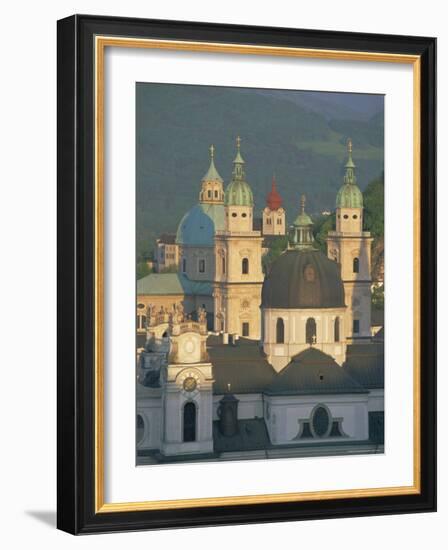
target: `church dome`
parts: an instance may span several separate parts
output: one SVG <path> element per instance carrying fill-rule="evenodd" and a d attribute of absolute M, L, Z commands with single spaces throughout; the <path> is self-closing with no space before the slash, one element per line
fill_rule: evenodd
<path fill-rule="evenodd" d="M 274 262 L 269 273 L 265 279 L 262 290 L 262 308 L 294 309 L 321 308 L 336 308 L 345 307 L 344 289 L 341 277 L 339 264 L 327 258 L 321 251 L 312 248 L 303 250 L 297 249 L 287 250 Z"/>
<path fill-rule="evenodd" d="M 339 190 L 337 194 L 336 207 L 341 208 L 363 208 L 363 196 L 360 190 L 357 185 L 351 184 L 344 184 Z"/>
<path fill-rule="evenodd" d="M 363 196 L 361 191 L 357 185 L 355 171 L 356 166 L 353 161 L 352 156 L 352 142 L 350 138 L 347 143 L 348 157 L 346 165 L 345 164 L 346 172 L 344 178 L 344 185 L 339 189 L 336 200 L 336 208 L 363 208 Z"/>
<path fill-rule="evenodd" d="M 181 245 L 200 246 L 214 246 L 215 231 L 225 230 L 224 206 L 221 204 L 202 203 L 195 206 L 187 212 L 181 220 L 178 227 L 176 237 L 176 243 Z"/>
<path fill-rule="evenodd" d="M 224 202 L 225 206 L 253 206 L 254 203 L 252 190 L 248 184 L 244 181 L 239 181 L 237 180 L 230 183 L 226 189 L 225 194 Z"/>
<path fill-rule="evenodd" d="M 241 155 L 240 147 L 241 141 L 239 135 L 237 138 L 237 153 L 233 163 L 234 166 L 232 174 L 232 179 L 225 191 L 224 204 L 226 206 L 242 206 L 253 207 L 254 203 L 252 190 L 247 182 L 246 183 L 244 166 L 245 162 Z"/>

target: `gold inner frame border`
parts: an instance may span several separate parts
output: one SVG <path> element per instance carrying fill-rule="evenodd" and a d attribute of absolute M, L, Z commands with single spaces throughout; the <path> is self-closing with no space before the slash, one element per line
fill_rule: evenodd
<path fill-rule="evenodd" d="M 95 77 L 95 289 L 95 352 L 94 356 L 95 384 L 95 458 L 94 462 L 95 492 L 95 513 L 103 513 L 254 504 L 292 502 L 421 494 L 421 432 L 420 413 L 421 399 L 420 376 L 421 371 L 420 356 L 420 254 L 421 240 L 420 183 L 421 145 L 420 141 L 421 111 L 420 91 L 421 87 L 421 56 L 384 53 L 317 49 L 204 42 L 96 36 L 94 41 Z M 104 59 L 106 47 L 138 48 L 216 53 L 227 53 L 337 60 L 379 62 L 413 64 L 413 192 L 414 248 L 413 283 L 414 312 L 413 381 L 413 485 L 407 486 L 304 492 L 168 500 L 110 503 L 104 502 L 104 260 Z"/>

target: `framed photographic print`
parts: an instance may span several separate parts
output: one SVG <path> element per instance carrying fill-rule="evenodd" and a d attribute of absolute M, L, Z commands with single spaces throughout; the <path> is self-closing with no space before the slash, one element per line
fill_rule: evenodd
<path fill-rule="evenodd" d="M 427 38 L 72 15 L 58 25 L 58 527 L 73 534 L 143 529 L 231 524 L 430 511 L 436 510 L 435 275 L 435 39 Z"/>

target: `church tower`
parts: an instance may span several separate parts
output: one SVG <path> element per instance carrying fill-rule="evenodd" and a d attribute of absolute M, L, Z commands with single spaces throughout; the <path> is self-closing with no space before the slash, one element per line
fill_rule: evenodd
<path fill-rule="evenodd" d="M 266 206 L 263 210 L 262 215 L 262 235 L 286 235 L 286 230 L 285 211 L 282 205 L 282 198 L 278 192 L 277 189 L 275 176 L 273 176 L 271 190 L 267 197 Z"/>
<path fill-rule="evenodd" d="M 363 196 L 357 184 L 355 172 L 356 167 L 352 158 L 352 142 L 349 138 L 347 146 L 348 150 L 348 158 L 345 168 L 344 182 L 337 195 L 336 204 L 336 231 L 329 231 L 327 239 L 327 249 L 328 257 L 341 265 L 341 274 L 344 286 L 347 309 L 347 337 L 354 339 L 369 339 L 371 335 L 370 329 L 371 321 L 371 248 L 372 238 L 369 232 L 363 231 Z"/>
<path fill-rule="evenodd" d="M 237 152 L 233 165 L 232 179 L 225 192 L 224 201 L 225 227 L 224 231 L 217 231 L 215 237 L 215 278 L 213 294 L 214 298 L 215 330 L 238 335 L 252 339 L 260 339 L 260 308 L 263 277 L 261 260 L 262 248 L 262 240 L 261 232 L 253 230 L 253 213 L 254 203 L 252 191 L 246 180 L 245 171 L 245 163 L 240 152 L 241 140 L 237 137 Z"/>
<path fill-rule="evenodd" d="M 161 369 L 162 409 L 162 424 L 161 451 L 165 456 L 184 454 L 205 454 L 213 452 L 213 372 L 206 348 L 207 330 L 205 309 L 200 308 L 198 312 L 198 321 L 193 321 L 185 316 L 182 304 L 178 304 L 169 317 L 168 335 L 170 347 L 167 364 Z"/>

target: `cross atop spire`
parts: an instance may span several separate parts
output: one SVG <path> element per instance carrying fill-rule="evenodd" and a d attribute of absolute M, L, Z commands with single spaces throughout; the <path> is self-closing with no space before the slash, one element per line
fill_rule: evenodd
<path fill-rule="evenodd" d="M 300 208 L 301 214 L 304 214 L 305 212 L 306 198 L 305 194 L 303 194 L 301 195 L 300 204 Z"/>
<path fill-rule="evenodd" d="M 233 180 L 244 180 L 245 176 L 244 171 L 244 166 L 245 162 L 241 155 L 241 139 L 239 134 L 236 139 L 237 151 L 236 156 L 233 162 L 234 166 L 232 177 L 233 175 Z"/>
<path fill-rule="evenodd" d="M 356 184 L 356 177 L 354 171 L 356 167 L 353 161 L 352 156 L 352 150 L 353 150 L 351 137 L 347 141 L 347 147 L 348 157 L 347 161 L 345 165 L 346 171 L 344 178 L 344 183 L 349 184 Z"/>
<path fill-rule="evenodd" d="M 210 153 L 211 160 L 212 159 L 214 159 L 214 154 L 215 148 L 213 144 L 211 144 L 209 149 Z"/>

